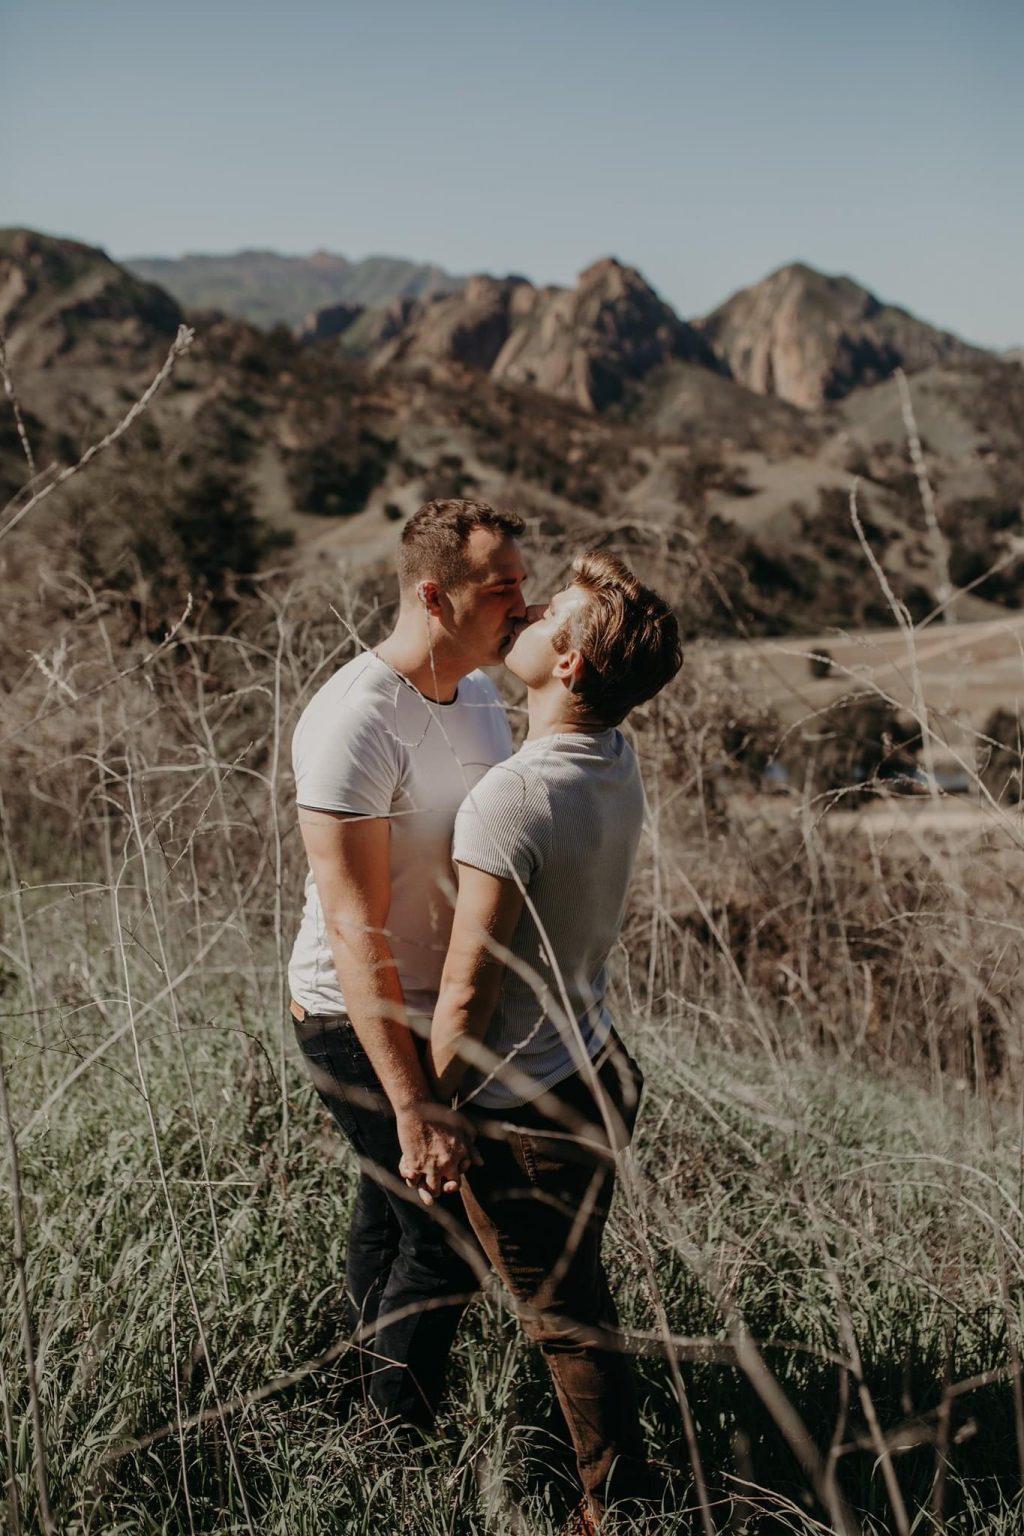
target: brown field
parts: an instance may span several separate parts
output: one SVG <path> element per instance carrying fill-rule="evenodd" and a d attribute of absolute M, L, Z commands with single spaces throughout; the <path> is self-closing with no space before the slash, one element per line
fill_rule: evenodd
<path fill-rule="evenodd" d="M 911 642 L 899 628 L 843 632 L 836 630 L 809 637 L 727 642 L 711 647 L 712 654 L 727 662 L 739 683 L 759 704 L 773 708 L 786 726 L 811 717 L 844 695 L 882 694 L 904 709 L 914 709 L 915 689 L 919 687 L 934 730 L 942 737 L 944 726 L 951 727 L 950 746 L 964 727 L 981 728 L 995 708 L 1018 710 L 1024 697 L 1024 615 L 1009 615 L 995 620 L 946 624 L 940 619 L 914 629 Z M 809 658 L 824 651 L 833 659 L 832 673 L 823 679 L 812 676 Z"/>

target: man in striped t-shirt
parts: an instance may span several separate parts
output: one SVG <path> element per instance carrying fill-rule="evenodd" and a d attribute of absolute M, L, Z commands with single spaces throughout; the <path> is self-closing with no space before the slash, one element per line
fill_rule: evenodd
<path fill-rule="evenodd" d="M 632 707 L 650 698 L 675 675 L 681 663 L 678 628 L 669 606 L 611 555 L 595 552 L 574 562 L 572 581 L 519 636 L 504 661 L 528 686 L 529 733 L 518 753 L 488 771 L 466 797 L 456 819 L 453 853 L 460 880 L 452 933 L 431 1029 L 430 1054 L 440 1096 L 453 1099 L 477 1124 L 480 1163 L 463 1174 L 464 1206 L 481 1245 L 523 1310 L 524 1327 L 545 1353 L 576 1450 L 588 1515 L 600 1519 L 610 1500 L 633 1497 L 646 1491 L 645 1458 L 631 1371 L 617 1334 L 617 1315 L 601 1262 L 601 1239 L 613 1192 L 616 1153 L 626 1147 L 635 1120 L 642 1078 L 615 1032 L 605 1001 L 607 958 L 619 935 L 643 816 L 643 794 L 636 758 L 618 727 Z"/>

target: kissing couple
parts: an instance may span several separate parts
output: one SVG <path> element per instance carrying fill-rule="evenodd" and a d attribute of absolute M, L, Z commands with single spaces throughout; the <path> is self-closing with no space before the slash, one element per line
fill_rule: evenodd
<path fill-rule="evenodd" d="M 633 707 L 653 697 L 682 665 L 678 627 L 670 607 L 613 555 L 595 551 L 575 558 L 566 585 L 543 605 L 525 606 L 522 518 L 476 501 L 429 502 L 404 524 L 398 553 L 399 609 L 395 627 L 382 643 L 345 664 L 319 689 L 300 717 L 292 743 L 298 819 L 309 863 L 304 910 L 289 968 L 293 1025 L 315 1087 L 357 1155 L 360 1173 L 348 1234 L 345 1283 L 357 1384 L 370 1408 L 390 1426 L 429 1432 L 442 1391 L 446 1364 L 463 1311 L 492 1267 L 512 1297 L 524 1331 L 543 1351 L 574 1447 L 583 1491 L 576 1528 L 598 1529 L 610 1504 L 644 1498 L 651 1486 L 630 1364 L 600 1254 L 619 1160 L 632 1134 L 643 1081 L 606 1007 L 606 963 L 619 935 L 644 814 L 643 787 L 634 751 L 619 727 Z M 502 664 L 527 687 L 529 729 L 516 752 L 501 697 L 481 668 Z"/>

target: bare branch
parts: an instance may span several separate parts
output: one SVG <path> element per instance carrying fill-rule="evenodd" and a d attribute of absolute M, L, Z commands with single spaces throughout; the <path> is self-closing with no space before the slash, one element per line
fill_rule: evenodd
<path fill-rule="evenodd" d="M 121 438 L 144 411 L 173 370 L 178 360 L 193 344 L 195 331 L 182 324 L 162 366 L 148 387 L 117 425 L 102 439 L 89 447 L 75 464 L 66 467 L 53 479 L 36 491 L 25 504 L 16 511 L 0 529 L 0 538 L 12 531 L 30 511 L 36 507 L 54 490 L 84 469 L 91 461 Z"/>
<path fill-rule="evenodd" d="M 18 436 L 29 467 L 30 477 L 36 477 L 36 463 L 24 422 L 23 415 L 10 370 L 6 350 L 6 339 L 2 326 L 0 326 L 0 375 L 2 375 L 5 392 L 12 407 Z"/>

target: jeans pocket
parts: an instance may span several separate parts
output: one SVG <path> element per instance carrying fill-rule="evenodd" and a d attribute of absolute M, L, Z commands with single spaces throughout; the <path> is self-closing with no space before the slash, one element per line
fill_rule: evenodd
<path fill-rule="evenodd" d="M 357 1124 L 344 1084 L 340 1081 L 329 1052 L 305 1046 L 303 1052 L 308 1072 L 317 1095 L 344 1134 L 351 1140 L 357 1133 Z"/>
<path fill-rule="evenodd" d="M 359 1137 L 359 1121 L 368 1114 L 390 1116 L 391 1110 L 378 1078 L 347 1021 L 342 1027 L 334 1026 L 300 1042 L 309 1073 L 318 1094 L 340 1127 L 351 1140 Z"/>

